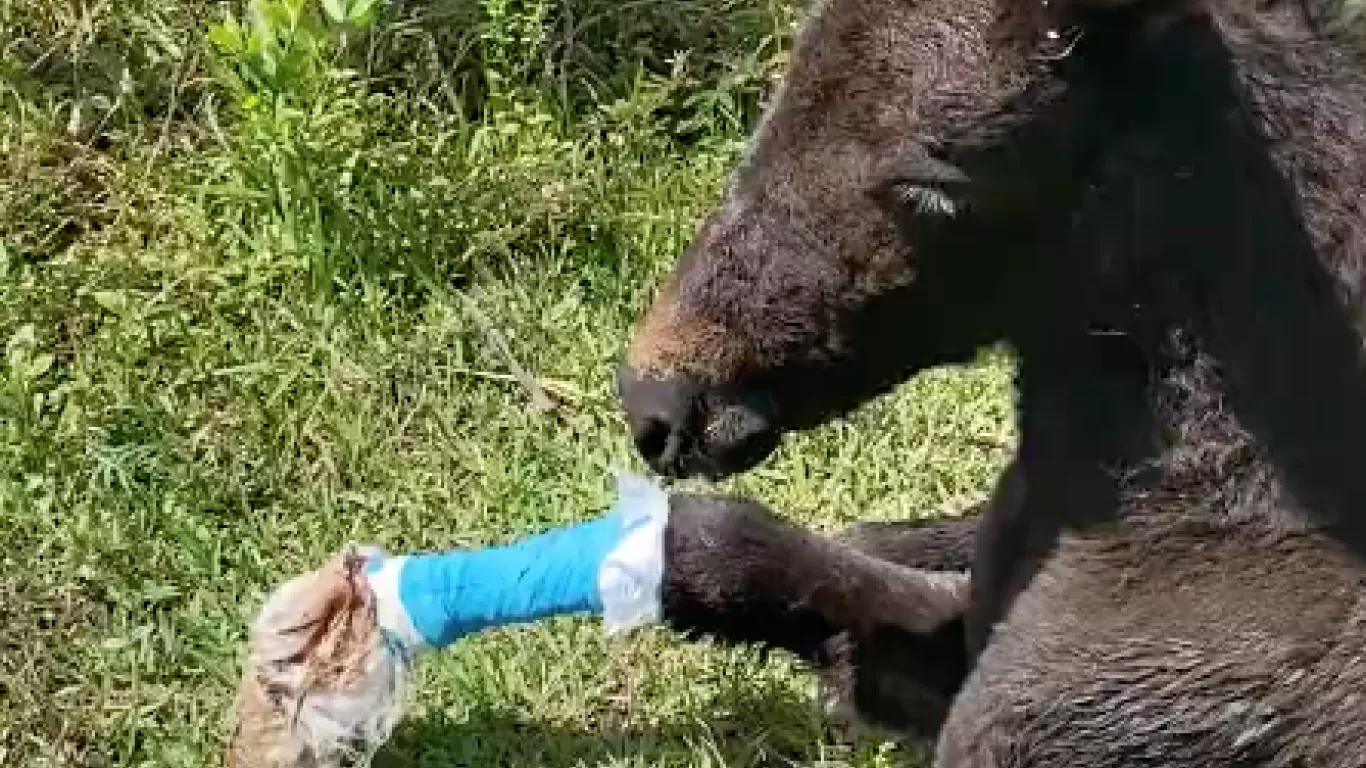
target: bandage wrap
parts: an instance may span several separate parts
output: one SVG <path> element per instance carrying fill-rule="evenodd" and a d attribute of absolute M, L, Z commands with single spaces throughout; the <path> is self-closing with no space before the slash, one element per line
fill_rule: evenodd
<path fill-rule="evenodd" d="M 660 489 L 637 477 L 618 477 L 618 504 L 598 519 L 552 530 L 504 547 L 399 557 L 376 557 L 367 568 L 367 576 L 377 601 L 377 619 L 382 629 L 410 649 L 442 648 L 469 634 L 491 627 L 534 621 L 548 616 L 578 613 L 601 613 L 609 633 L 658 620 L 663 569 L 663 537 L 668 515 L 668 496 Z"/>

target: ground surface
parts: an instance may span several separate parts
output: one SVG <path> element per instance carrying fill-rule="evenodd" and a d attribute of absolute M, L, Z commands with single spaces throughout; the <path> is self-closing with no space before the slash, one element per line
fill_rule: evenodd
<path fill-rule="evenodd" d="M 610 467 L 638 468 L 611 398 L 610 371 L 634 316 L 712 202 L 787 48 L 795 10 L 766 0 L 471 0 L 389 3 L 372 19 L 368 1 L 334 0 L 318 5 L 355 23 L 337 24 L 298 0 L 266 4 L 255 27 L 243 5 L 227 4 L 244 26 L 223 25 L 222 4 L 184 0 L 0 0 L 0 446 L 0 766 L 214 766 L 245 628 L 264 591 L 352 540 L 403 550 L 500 542 L 595 513 L 611 501 Z M 783 765 L 777 756 L 854 767 L 885 764 L 876 744 L 851 751 L 825 743 L 805 675 L 789 659 L 683 644 L 660 630 L 606 642 L 592 620 L 561 620 L 469 639 L 424 668 L 418 707 L 379 762 L 382 766 Z M 980 497 L 1010 447 L 1008 368 L 991 360 L 974 370 L 931 373 L 842 423 L 786 441 L 780 455 L 733 485 L 812 525 L 951 512 Z M 538 412 L 508 353 L 547 389 L 555 408 Z"/>

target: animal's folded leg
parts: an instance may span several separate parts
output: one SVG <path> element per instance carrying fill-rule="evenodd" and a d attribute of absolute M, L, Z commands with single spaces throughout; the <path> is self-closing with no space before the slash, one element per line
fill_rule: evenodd
<path fill-rule="evenodd" d="M 665 537 L 661 602 L 663 622 L 684 633 L 738 643 L 757 643 L 789 651 L 815 664 L 837 711 L 909 735 L 932 736 L 967 673 L 963 621 L 971 595 L 971 579 L 966 571 L 914 567 L 926 565 L 961 566 L 971 560 L 973 519 L 930 524 L 867 524 L 830 538 L 787 523 L 756 502 L 735 498 L 680 494 L 673 496 Z"/>
<path fill-rule="evenodd" d="M 968 509 L 961 516 L 928 520 L 871 521 L 855 523 L 836 534 L 836 538 L 866 554 L 904 566 L 932 571 L 958 572 L 965 573 L 971 571 L 976 551 L 976 538 L 981 516 L 986 507 L 984 503 Z"/>

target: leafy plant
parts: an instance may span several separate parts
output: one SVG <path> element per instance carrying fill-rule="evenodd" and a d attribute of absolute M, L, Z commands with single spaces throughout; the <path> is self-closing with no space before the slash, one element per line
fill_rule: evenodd
<path fill-rule="evenodd" d="M 244 21 L 229 17 L 209 27 L 207 34 L 219 79 L 243 99 L 242 108 L 251 109 L 259 100 L 310 101 L 335 71 L 340 51 L 345 47 L 346 33 L 370 27 L 375 19 L 378 0 L 249 0 Z"/>

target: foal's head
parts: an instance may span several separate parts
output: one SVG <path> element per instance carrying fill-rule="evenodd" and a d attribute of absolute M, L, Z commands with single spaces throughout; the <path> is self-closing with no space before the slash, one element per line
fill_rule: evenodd
<path fill-rule="evenodd" d="M 639 324 L 619 373 L 619 388 L 638 449 L 656 470 L 669 474 L 722 476 L 747 469 L 771 453 L 783 431 L 813 426 L 853 408 L 928 366 L 969 360 L 981 346 L 1009 337 L 1031 315 L 1049 313 L 1052 274 L 1038 267 L 1067 222 L 1081 179 L 1123 99 L 1103 92 L 1137 36 L 1156 33 L 1123 17 L 1128 7 L 1049 9 L 1048 0 L 825 0 L 811 8 L 781 89 L 760 123 L 719 207 L 709 216 Z"/>

